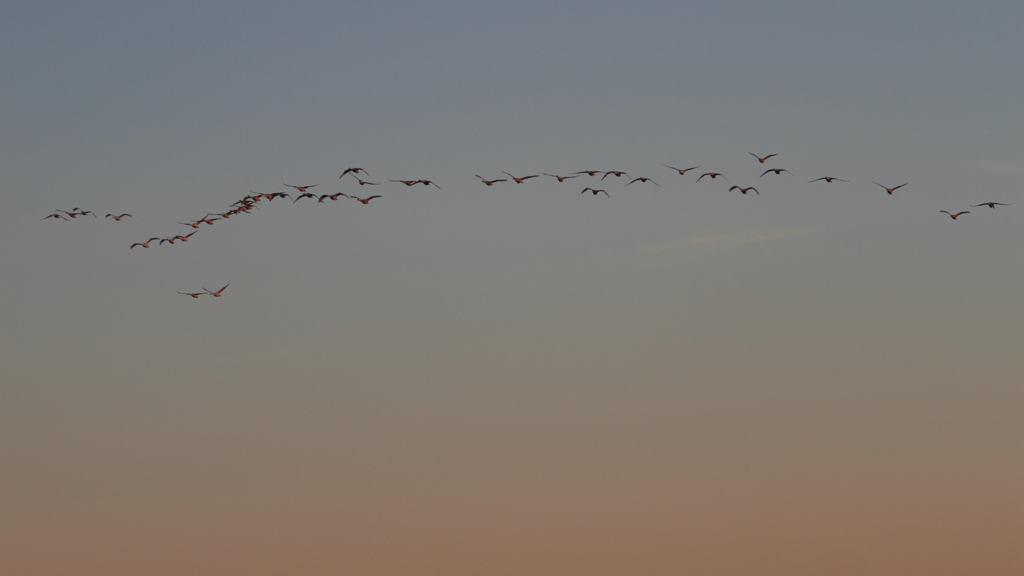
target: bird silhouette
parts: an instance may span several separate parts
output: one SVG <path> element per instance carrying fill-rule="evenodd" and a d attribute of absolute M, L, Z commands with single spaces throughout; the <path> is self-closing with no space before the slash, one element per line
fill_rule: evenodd
<path fill-rule="evenodd" d="M 759 191 L 753 186 L 747 188 L 743 188 L 739 186 L 733 185 L 735 186 L 730 187 L 729 191 L 735 190 L 739 190 L 742 194 L 746 195 L 749 191 L 753 191 L 759 195 Z"/>
<path fill-rule="evenodd" d="M 681 169 L 667 165 L 662 165 L 664 166 L 677 171 L 680 175 L 684 175 L 688 172 L 692 170 L 694 170 L 700 167 L 701 166 L 696 166 L 684 169 Z"/>
<path fill-rule="evenodd" d="M 478 178 L 487 186 L 494 186 L 492 185 L 498 182 L 503 182 L 507 181 L 507 179 L 503 179 L 487 180 L 482 177 L 478 175 L 474 175 Z"/>
<path fill-rule="evenodd" d="M 950 216 L 953 220 L 957 220 L 958 217 L 964 214 L 967 214 L 971 212 L 967 211 L 962 211 L 955 214 L 949 212 L 945 210 L 940 210 L 940 212 L 945 213 Z"/>
<path fill-rule="evenodd" d="M 909 183 L 905 183 L 892 188 L 889 188 L 877 183 L 878 182 L 872 182 L 875 184 L 886 190 L 889 195 L 892 195 L 894 191 L 907 185 Z"/>
<path fill-rule="evenodd" d="M 997 206 L 1007 206 L 1011 204 L 1007 204 L 996 202 L 985 202 L 977 205 L 972 205 L 972 207 L 976 207 L 987 206 L 993 209 Z"/>
<path fill-rule="evenodd" d="M 221 296 L 223 291 L 230 285 L 230 284 L 231 283 L 227 284 L 219 290 L 215 292 L 210 291 L 204 287 L 201 288 L 206 291 L 209 294 L 215 297 L 219 297 Z"/>
<path fill-rule="evenodd" d="M 587 187 L 589 188 L 582 189 L 581 194 L 583 194 L 589 191 L 593 193 L 595 196 L 599 193 L 603 193 L 607 196 L 610 197 L 610 195 L 603 189 L 595 189 Z"/>
<path fill-rule="evenodd" d="M 760 157 L 753 153 L 747 153 L 755 157 L 759 162 L 763 164 L 768 159 L 772 157 L 777 156 L 777 154 L 770 154 L 766 156 L 762 157 Z"/>
<path fill-rule="evenodd" d="M 505 174 L 511 178 L 517 183 L 523 183 L 527 179 L 539 177 L 539 175 L 532 175 L 524 177 L 520 177 L 518 178 L 505 171 L 501 172 Z"/>

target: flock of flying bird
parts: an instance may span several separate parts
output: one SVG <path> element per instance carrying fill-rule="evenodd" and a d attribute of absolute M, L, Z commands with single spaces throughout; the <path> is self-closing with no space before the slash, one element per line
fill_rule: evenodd
<path fill-rule="evenodd" d="M 201 218 L 188 222 L 177 222 L 196 229 L 187 235 L 177 235 L 166 237 L 152 237 L 145 241 L 131 244 L 130 249 L 137 247 L 148 248 L 152 242 L 159 240 L 158 245 L 185 242 L 198 231 L 201 224 L 211 225 L 218 220 L 224 220 L 236 215 L 249 214 L 263 199 L 269 203 L 276 199 L 289 198 L 293 204 L 304 198 L 316 199 L 320 204 L 327 200 L 336 201 L 342 197 L 356 200 L 366 206 L 372 199 L 381 198 L 380 194 L 361 197 L 340 192 L 318 195 L 309 191 L 319 184 L 299 186 L 284 183 L 286 187 L 294 189 L 297 194 L 293 197 L 288 191 L 269 193 L 252 193 L 229 205 L 229 210 L 219 213 L 208 213 Z M 583 170 L 566 175 L 543 173 L 518 177 L 503 171 L 508 178 L 487 179 L 479 175 L 474 175 L 487 187 L 510 180 L 522 185 L 526 180 L 543 176 L 553 177 L 561 184 L 570 179 L 585 176 L 593 178 L 600 175 L 599 181 L 603 181 L 610 176 L 629 179 L 625 186 L 639 182 L 662 186 L 647 176 L 632 178 L 624 171 Z M 76 207 L 70 211 L 58 210 L 41 219 L 56 219 L 69 221 L 80 216 L 97 216 L 94 212 Z M 363 180 L 361 176 L 371 177 L 364 168 L 350 167 L 341 172 L 339 179 L 349 175 L 355 178 L 360 186 L 378 186 L 383 183 Z M 220 297 L 230 283 L 215 291 L 204 288 L 199 292 L 176 292 L 196 299 L 204 295 Z M 407 180 L 387 180 L 410 187 L 418 184 L 440 188 L 434 181 L 425 179 Z M 744 187 L 732 184 L 728 191 L 736 190 L 745 195 L 751 192 L 760 195 L 760 191 L 754 186 Z M 728 183 L 728 179 L 722 174 L 717 172 L 704 172 L 697 179 L 697 183 L 706 177 L 712 180 L 720 178 Z M 602 194 L 611 197 L 605 188 L 584 187 L 580 193 Z M 767 168 L 759 177 L 772 173 L 776 175 L 793 174 L 784 168 Z M 833 176 L 823 176 L 807 182 L 850 182 Z M 681 168 L 663 165 L 681 175 L 697 170 L 700 166 Z M 990 201 L 970 206 L 994 208 L 1010 204 Z M 874 182 L 890 195 L 909 183 L 890 187 Z M 971 211 L 964 210 L 954 213 L 940 209 L 954 221 Z M 132 214 L 123 213 L 104 216 L 119 222 Z M 770 154 L 762 157 L 748 152 L 762 164 L 778 154 Z"/>

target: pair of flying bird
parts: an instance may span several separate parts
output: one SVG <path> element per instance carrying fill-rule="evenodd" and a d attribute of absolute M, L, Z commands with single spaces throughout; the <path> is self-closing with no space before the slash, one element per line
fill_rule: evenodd
<path fill-rule="evenodd" d="M 231 284 L 229 283 L 222 288 L 215 292 L 209 290 L 204 287 L 202 288 L 203 292 L 188 293 L 178 292 L 176 293 L 180 294 L 187 295 L 193 298 L 197 298 L 202 295 L 210 295 L 215 297 L 219 297 L 223 294 L 221 293 Z"/>

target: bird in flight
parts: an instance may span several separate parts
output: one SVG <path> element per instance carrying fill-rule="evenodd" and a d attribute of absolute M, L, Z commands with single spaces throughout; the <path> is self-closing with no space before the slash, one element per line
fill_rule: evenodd
<path fill-rule="evenodd" d="M 909 183 L 905 183 L 892 188 L 888 188 L 876 182 L 872 182 L 875 184 L 881 187 L 886 190 L 889 195 L 892 195 L 894 191 L 907 185 Z"/>
<path fill-rule="evenodd" d="M 609 171 L 604 173 L 604 176 L 602 176 L 601 180 L 603 180 L 609 175 L 613 175 L 616 177 L 622 177 L 624 176 L 628 178 L 629 177 L 627 173 L 623 171 Z"/>
<path fill-rule="evenodd" d="M 976 205 L 972 205 L 972 207 L 976 207 L 987 206 L 994 209 L 996 205 L 1001 206 L 1007 206 L 1011 204 L 1007 204 L 996 202 L 986 202 Z"/>
<path fill-rule="evenodd" d="M 299 199 L 306 198 L 317 198 L 316 194 L 306 191 L 308 192 L 304 192 L 293 199 L 293 204 L 297 202 Z"/>
<path fill-rule="evenodd" d="M 824 180 L 828 183 L 832 183 L 834 181 L 844 182 L 848 182 L 848 180 L 839 179 L 835 177 L 824 176 L 826 177 L 817 178 L 807 183 L 811 183 Z"/>
<path fill-rule="evenodd" d="M 681 169 L 667 165 L 662 165 L 664 166 L 677 171 L 680 175 L 684 175 L 688 172 L 692 170 L 694 170 L 700 167 L 701 166 L 696 166 L 684 169 Z"/>
<path fill-rule="evenodd" d="M 205 293 L 207 293 L 215 297 L 219 297 L 221 296 L 223 291 L 231 284 L 229 283 L 216 292 L 212 292 L 205 288 L 206 287 L 201 288 L 207 292 Z"/>
<path fill-rule="evenodd" d="M 573 174 L 586 174 L 592 177 L 601 171 L 593 170 L 587 170 L 585 171 L 581 171 Z"/>
<path fill-rule="evenodd" d="M 507 179 L 503 179 L 487 180 L 482 177 L 478 175 L 475 176 L 480 179 L 486 186 L 491 186 L 496 183 L 499 182 L 503 182 L 507 181 Z"/>
<path fill-rule="evenodd" d="M 413 185 L 420 183 L 418 180 L 388 180 L 391 182 L 403 183 L 404 184 L 411 187 Z"/>
<path fill-rule="evenodd" d="M 69 219 L 64 217 L 62 214 L 57 213 L 53 213 L 40 220 L 43 220 L 53 218 L 63 219 L 64 220 L 69 221 Z"/>
<path fill-rule="evenodd" d="M 762 157 L 760 157 L 753 153 L 747 153 L 755 157 L 759 162 L 763 164 L 768 159 L 772 157 L 777 156 L 777 154 L 770 154 L 766 156 Z"/>
<path fill-rule="evenodd" d="M 368 204 L 371 199 L 382 197 L 379 195 L 375 195 L 365 198 L 361 198 L 353 196 L 350 197 L 364 204 Z"/>
<path fill-rule="evenodd" d="M 382 183 L 375 183 L 367 181 L 362 180 L 357 178 L 358 182 L 361 186 L 364 185 L 379 185 Z"/>
<path fill-rule="evenodd" d="M 569 179 L 577 177 L 577 175 L 563 176 L 561 176 L 553 174 L 541 173 L 544 175 L 556 178 L 560 183 L 566 181 L 564 180 Z"/>
<path fill-rule="evenodd" d="M 439 189 L 441 189 L 439 185 L 438 185 L 434 182 L 430 180 L 421 179 L 416 182 L 426 185 L 432 185 L 438 188 Z"/>
<path fill-rule="evenodd" d="M 186 293 L 180 292 L 176 292 L 179 294 L 187 295 L 192 297 L 193 298 L 197 298 L 201 295 L 209 294 L 208 290 L 207 292 Z"/>
<path fill-rule="evenodd" d="M 940 212 L 945 213 L 950 216 L 953 220 L 956 220 L 960 215 L 971 213 L 968 211 L 962 211 L 955 214 L 953 214 L 945 210 L 940 210 Z"/>
<path fill-rule="evenodd" d="M 597 189 L 589 188 L 589 187 L 582 190 L 580 194 L 583 194 L 589 191 L 593 193 L 595 196 L 599 193 L 604 193 L 609 197 L 611 196 L 603 189 Z"/>
<path fill-rule="evenodd" d="M 193 231 L 195 232 L 190 233 L 187 235 L 178 235 L 174 237 L 174 239 L 179 240 L 183 242 L 187 242 L 190 236 L 194 235 L 197 232 Z"/>
<path fill-rule="evenodd" d="M 651 179 L 647 177 L 639 177 L 632 180 L 628 183 L 625 185 L 627 186 L 635 182 L 639 181 L 644 183 L 649 182 L 659 187 L 661 187 L 661 186 Z"/>
<path fill-rule="evenodd" d="M 303 186 L 301 186 L 289 185 L 285 183 L 284 185 L 288 187 L 291 187 L 295 189 L 300 192 L 305 192 L 310 188 L 318 186 L 318 184 Z"/>
<path fill-rule="evenodd" d="M 792 173 L 785 169 L 777 168 L 770 168 L 763 173 L 762 172 L 761 177 L 770 172 L 774 172 L 777 175 L 782 173 L 780 172 L 785 172 L 791 174 L 792 176 Z"/>
<path fill-rule="evenodd" d="M 705 173 L 700 176 L 697 181 L 698 183 L 703 177 L 707 176 L 713 179 L 717 178 L 718 177 L 722 177 L 727 183 L 728 181 L 721 173 L 709 172 L 710 173 Z"/>
<path fill-rule="evenodd" d="M 539 177 L 539 175 L 532 175 L 524 177 L 518 178 L 514 176 L 507 172 L 502 171 L 502 173 L 506 174 L 507 175 L 511 178 L 517 183 L 522 183 L 527 179 Z"/>
<path fill-rule="evenodd" d="M 749 191 L 753 191 L 759 195 L 759 191 L 753 186 L 747 188 L 743 188 L 739 186 L 733 185 L 735 186 L 730 187 L 729 191 L 735 190 L 739 190 L 744 195 L 748 193 Z"/>
<path fill-rule="evenodd" d="M 339 179 L 345 175 L 350 173 L 354 175 L 361 173 L 365 174 L 365 175 L 369 176 L 368 171 L 361 168 L 354 168 L 350 167 L 345 170 L 339 177 Z"/>
<path fill-rule="evenodd" d="M 329 198 L 333 201 L 337 201 L 341 195 L 347 198 L 352 198 L 349 195 L 339 192 L 335 194 L 325 194 L 319 197 L 318 200 L 319 203 L 324 203 L 324 199 Z"/>
<path fill-rule="evenodd" d="M 134 248 L 136 246 L 141 246 L 144 248 L 148 248 L 150 243 L 154 240 L 158 240 L 161 238 L 157 237 L 153 237 L 155 238 L 151 238 L 145 242 L 132 244 L 130 247 L 130 249 Z"/>
<path fill-rule="evenodd" d="M 108 214 L 104 217 L 108 218 L 112 218 L 116 221 L 120 221 L 124 217 L 132 217 L 132 215 L 130 214 L 125 213 L 125 214 L 118 215 L 116 216 L 112 214 Z"/>

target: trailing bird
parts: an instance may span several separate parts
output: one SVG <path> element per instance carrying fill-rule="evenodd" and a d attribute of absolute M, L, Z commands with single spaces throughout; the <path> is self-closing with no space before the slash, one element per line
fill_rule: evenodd
<path fill-rule="evenodd" d="M 426 185 L 432 185 L 438 188 L 439 189 L 441 189 L 439 185 L 438 185 L 434 182 L 430 180 L 421 179 L 416 182 Z"/>
<path fill-rule="evenodd" d="M 824 176 L 826 177 L 817 178 L 807 183 L 812 183 L 818 181 L 824 180 L 828 183 L 832 183 L 834 181 L 844 182 L 848 182 L 848 180 L 839 179 L 835 177 Z"/>
<path fill-rule="evenodd" d="M 972 207 L 976 207 L 987 206 L 994 209 L 996 205 L 1001 206 L 1007 206 L 1011 204 L 1007 204 L 996 202 L 986 202 L 976 205 L 972 205 Z"/>
<path fill-rule="evenodd" d="M 132 217 L 132 215 L 130 214 L 125 213 L 125 214 L 118 215 L 116 216 L 112 214 L 108 214 L 104 217 L 108 218 L 112 218 L 116 221 L 120 221 L 124 217 Z"/>
<path fill-rule="evenodd" d="M 597 189 L 589 188 L 589 187 L 582 190 L 580 194 L 583 194 L 589 191 L 593 193 L 595 196 L 599 193 L 604 193 L 609 197 L 611 196 L 603 189 Z"/>
<path fill-rule="evenodd" d="M 777 168 L 772 168 L 765 171 L 765 172 L 761 174 L 761 177 L 770 172 L 774 172 L 777 175 L 781 174 L 781 172 L 785 172 L 791 174 L 792 176 L 792 173 L 785 169 Z"/>
<path fill-rule="evenodd" d="M 624 176 L 628 178 L 629 177 L 627 173 L 623 171 L 609 171 L 604 173 L 604 176 L 602 176 L 601 180 L 603 180 L 609 175 L 613 175 L 616 177 L 622 177 Z"/>
<path fill-rule="evenodd" d="M 58 213 L 53 213 L 41 219 L 42 220 L 43 220 L 51 218 L 56 218 L 66 220 L 64 221 L 69 221 L 69 219 Z"/>
<path fill-rule="evenodd" d="M 594 176 L 601 171 L 595 170 L 584 170 L 586 171 L 581 171 L 573 174 L 586 174 L 592 177 Z"/>
<path fill-rule="evenodd" d="M 753 191 L 759 195 L 759 191 L 753 186 L 747 188 L 743 188 L 739 186 L 733 185 L 735 186 L 730 187 L 729 191 L 735 190 L 739 190 L 744 195 L 748 193 L 749 191 Z"/>
<path fill-rule="evenodd" d="M 421 183 L 417 180 L 388 180 L 391 182 L 402 183 L 410 187 L 416 184 Z"/>
<path fill-rule="evenodd" d="M 768 159 L 772 157 L 777 156 L 777 154 L 770 154 L 766 156 L 762 157 L 760 157 L 753 153 L 747 153 L 755 157 L 759 162 L 763 164 Z"/>
<path fill-rule="evenodd" d="M 353 196 L 349 198 L 351 198 L 355 199 L 360 202 L 364 204 L 368 204 L 371 199 L 382 197 L 379 195 L 375 195 L 365 198 L 361 198 Z"/>
<path fill-rule="evenodd" d="M 205 295 L 210 293 L 208 291 L 206 292 L 188 293 L 178 292 L 176 293 L 190 296 L 193 298 L 197 298 L 201 295 Z"/>
<path fill-rule="evenodd" d="M 357 178 L 359 185 L 381 185 L 381 183 L 375 183 L 367 181 L 362 180 Z"/>
<path fill-rule="evenodd" d="M 940 210 L 940 212 L 945 213 L 950 216 L 953 220 L 956 220 L 960 215 L 971 213 L 968 211 L 962 211 L 955 214 L 953 214 L 945 210 Z"/>

